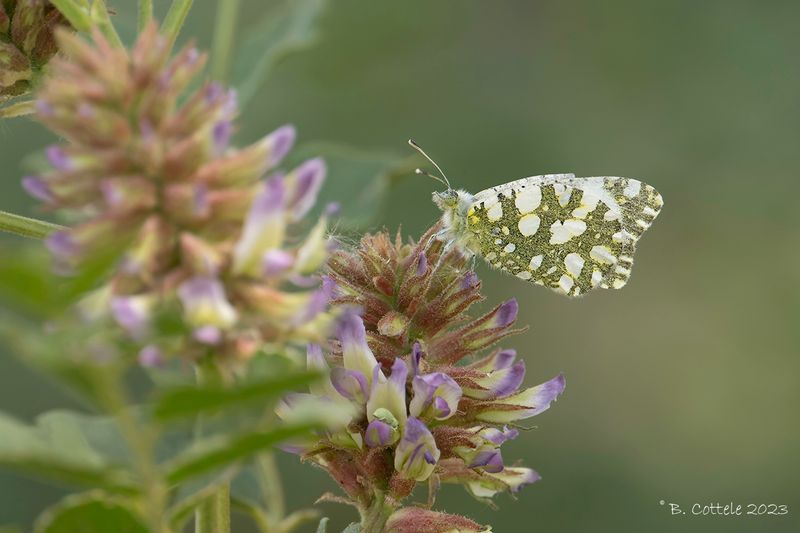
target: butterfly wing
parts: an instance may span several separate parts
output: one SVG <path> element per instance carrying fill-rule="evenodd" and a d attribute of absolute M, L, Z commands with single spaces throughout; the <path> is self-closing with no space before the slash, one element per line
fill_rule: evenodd
<path fill-rule="evenodd" d="M 663 204 L 661 196 L 654 188 L 635 179 L 616 177 L 577 178 L 569 173 L 529 177 L 476 193 L 466 215 L 466 225 L 480 247 L 480 253 L 489 264 L 531 282 L 549 287 L 569 296 L 577 296 L 596 288 L 623 288 L 630 275 L 636 242 L 657 216 Z"/>

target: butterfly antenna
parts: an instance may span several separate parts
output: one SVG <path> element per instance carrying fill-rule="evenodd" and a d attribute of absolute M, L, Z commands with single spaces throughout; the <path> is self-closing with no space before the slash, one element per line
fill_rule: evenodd
<path fill-rule="evenodd" d="M 416 173 L 428 176 L 438 180 L 446 185 L 448 189 L 452 189 L 452 188 L 446 175 L 439 166 L 413 139 L 409 139 L 408 144 L 417 151 L 431 163 L 440 173 L 443 179 L 443 180 L 429 173 L 425 172 L 420 169 L 416 169 Z"/>

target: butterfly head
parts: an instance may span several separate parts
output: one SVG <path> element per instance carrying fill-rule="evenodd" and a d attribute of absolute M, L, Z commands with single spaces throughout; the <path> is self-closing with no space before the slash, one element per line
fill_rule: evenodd
<path fill-rule="evenodd" d="M 441 192 L 434 192 L 432 196 L 433 201 L 442 211 L 446 211 L 454 209 L 459 205 L 459 196 L 458 192 L 452 189 L 448 189 Z"/>

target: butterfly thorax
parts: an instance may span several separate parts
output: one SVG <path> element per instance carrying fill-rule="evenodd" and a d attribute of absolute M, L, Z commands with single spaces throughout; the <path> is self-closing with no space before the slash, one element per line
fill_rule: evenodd
<path fill-rule="evenodd" d="M 433 202 L 442 210 L 443 238 L 459 247 L 464 251 L 474 255 L 479 249 L 479 242 L 475 233 L 467 223 L 467 213 L 474 200 L 473 195 L 467 191 L 450 189 L 446 191 L 433 193 Z"/>

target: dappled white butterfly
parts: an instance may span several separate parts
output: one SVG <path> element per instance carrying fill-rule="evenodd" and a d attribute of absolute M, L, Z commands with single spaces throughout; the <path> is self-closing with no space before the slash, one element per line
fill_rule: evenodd
<path fill-rule="evenodd" d="M 579 296 L 595 288 L 622 288 L 629 280 L 636 242 L 657 216 L 663 204 L 662 196 L 652 187 L 635 179 L 619 177 L 594 177 L 578 178 L 571 174 L 555 174 L 527 177 L 472 194 L 462 190 L 454 190 L 439 166 L 413 141 L 408 140 L 410 144 L 435 166 L 442 178 L 417 169 L 417 173 L 427 175 L 445 184 L 448 190 L 433 193 L 433 200 L 443 212 L 443 238 L 466 253 L 479 255 L 492 266 L 536 284 L 546 286 L 568 296 Z"/>

